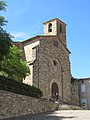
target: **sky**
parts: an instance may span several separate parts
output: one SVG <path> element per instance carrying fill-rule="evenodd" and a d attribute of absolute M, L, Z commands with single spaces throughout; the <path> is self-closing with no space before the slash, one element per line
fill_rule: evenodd
<path fill-rule="evenodd" d="M 67 46 L 68 48 L 71 52 L 70 56 L 71 68 L 71 73 L 73 77 L 78 78 L 86 78 L 90 77 L 90 53 L 89 55 L 90 49 L 90 0 L 6 0 L 8 6 L 6 12 L 0 12 L 0 14 L 4 16 L 8 22 L 7 26 L 5 26 L 5 28 L 13 37 L 14 35 L 14 41 L 22 41 L 34 36 L 43 34 L 43 22 L 50 20 L 54 18 L 57 18 L 61 20 L 67 24 Z"/>

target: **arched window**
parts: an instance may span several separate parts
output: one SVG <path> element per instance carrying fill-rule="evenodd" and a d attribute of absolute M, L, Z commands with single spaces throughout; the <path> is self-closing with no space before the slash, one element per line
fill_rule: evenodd
<path fill-rule="evenodd" d="M 52 24 L 50 23 L 48 27 L 48 32 L 52 32 Z"/>

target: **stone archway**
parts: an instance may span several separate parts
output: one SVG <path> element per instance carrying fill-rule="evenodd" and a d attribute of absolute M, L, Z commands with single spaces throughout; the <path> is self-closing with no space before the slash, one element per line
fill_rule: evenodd
<path fill-rule="evenodd" d="M 59 100 L 58 99 L 58 95 L 59 95 L 58 91 L 58 87 L 57 83 L 53 82 L 51 86 L 51 98 L 55 101 Z"/>

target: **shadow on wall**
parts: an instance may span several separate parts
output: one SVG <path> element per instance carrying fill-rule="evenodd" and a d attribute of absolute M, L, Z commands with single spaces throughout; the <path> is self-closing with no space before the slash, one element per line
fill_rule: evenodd
<path fill-rule="evenodd" d="M 51 112 L 45 112 L 47 113 L 42 113 L 31 115 L 27 115 L 25 116 L 12 118 L 4 119 L 2 120 L 43 120 L 41 119 L 46 120 L 59 120 L 72 119 L 77 117 L 73 116 L 60 116 L 60 114 L 59 113 Z"/>

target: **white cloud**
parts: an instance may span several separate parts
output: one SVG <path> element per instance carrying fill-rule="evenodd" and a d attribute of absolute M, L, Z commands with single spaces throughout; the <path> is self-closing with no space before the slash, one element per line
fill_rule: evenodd
<path fill-rule="evenodd" d="M 13 37 L 14 36 L 16 38 L 22 38 L 27 36 L 29 34 L 27 33 L 20 32 L 18 33 L 11 33 Z"/>
<path fill-rule="evenodd" d="M 17 40 L 18 41 L 27 39 L 33 37 L 31 36 L 35 36 L 37 32 L 28 33 L 22 32 L 14 32 L 10 34 L 12 35 L 11 36 L 15 37 L 13 39 L 13 40 Z"/>

